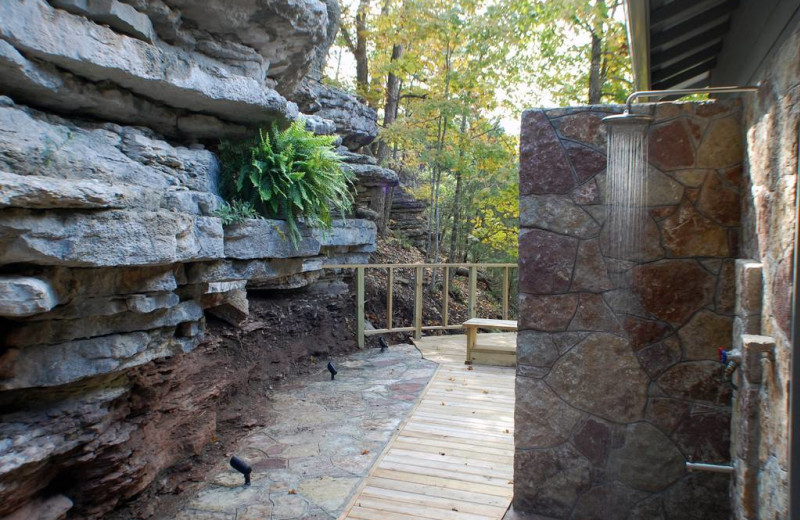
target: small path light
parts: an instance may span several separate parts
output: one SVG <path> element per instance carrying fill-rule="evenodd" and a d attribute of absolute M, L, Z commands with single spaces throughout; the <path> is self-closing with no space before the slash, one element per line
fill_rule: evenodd
<path fill-rule="evenodd" d="M 388 345 L 384 339 L 383 337 L 379 337 L 380 351 L 380 352 L 384 352 L 387 350 L 388 346 Z"/>
<path fill-rule="evenodd" d="M 245 478 L 244 486 L 248 486 L 251 484 L 250 477 L 252 470 L 251 466 L 243 460 L 235 456 L 230 459 L 230 465 L 236 470 L 243 474 Z"/>
<path fill-rule="evenodd" d="M 334 366 L 330 361 L 327 366 L 327 368 L 331 375 L 331 380 L 335 380 L 335 376 L 338 372 Z"/>

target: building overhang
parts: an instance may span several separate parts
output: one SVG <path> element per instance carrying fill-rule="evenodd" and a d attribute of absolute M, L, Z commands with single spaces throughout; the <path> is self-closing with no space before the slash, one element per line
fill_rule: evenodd
<path fill-rule="evenodd" d="M 731 29 L 732 17 L 739 5 L 739 0 L 625 0 L 625 4 L 628 23 L 628 35 L 634 75 L 635 90 L 661 90 L 677 88 L 692 88 L 712 85 L 712 73 L 717 64 L 726 37 Z"/>

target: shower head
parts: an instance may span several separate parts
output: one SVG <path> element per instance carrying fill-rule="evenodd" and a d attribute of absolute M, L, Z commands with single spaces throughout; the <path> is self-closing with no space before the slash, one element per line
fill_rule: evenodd
<path fill-rule="evenodd" d="M 632 125 L 636 124 L 643 125 L 648 125 L 654 120 L 651 116 L 640 114 L 635 114 L 631 113 L 626 110 L 625 112 L 603 118 L 602 122 L 609 125 Z"/>

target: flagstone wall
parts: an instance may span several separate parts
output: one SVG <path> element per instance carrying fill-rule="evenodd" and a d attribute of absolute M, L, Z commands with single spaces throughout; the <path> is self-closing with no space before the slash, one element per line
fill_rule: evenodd
<path fill-rule="evenodd" d="M 646 105 L 636 107 L 656 117 L 648 133 L 649 154 L 648 193 L 644 232 L 638 251 L 631 258 L 611 258 L 605 219 L 606 134 L 601 118 L 622 111 L 620 106 L 594 106 L 526 111 L 522 121 L 520 184 L 520 282 L 514 509 L 552 519 L 729 519 L 729 475 L 685 472 L 685 460 L 729 464 L 731 387 L 721 382 L 722 366 L 717 360 L 717 347 L 731 344 L 735 294 L 734 259 L 738 253 L 743 140 L 741 103 L 734 101 L 717 102 Z"/>

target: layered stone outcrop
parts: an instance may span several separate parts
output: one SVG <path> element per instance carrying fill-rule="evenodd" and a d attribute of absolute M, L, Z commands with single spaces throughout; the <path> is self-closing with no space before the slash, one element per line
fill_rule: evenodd
<path fill-rule="evenodd" d="M 428 207 L 426 203 L 415 198 L 406 188 L 400 187 L 394 191 L 391 203 L 390 218 L 390 225 L 395 235 L 406 238 L 418 249 L 424 249 L 429 230 L 428 217 Z"/>
<path fill-rule="evenodd" d="M 55 0 L 50 4 L 44 0 L 4 1 L 0 32 L 0 92 L 13 96 L 17 102 L 30 104 L 65 114 L 79 114 L 117 123 L 146 125 L 168 136 L 205 139 L 243 134 L 242 126 L 257 126 L 271 120 L 285 122 L 298 118 L 297 106 L 283 96 L 293 93 L 311 66 L 315 48 L 326 39 L 327 8 L 321 0 L 307 0 L 300 2 L 172 2 L 133 0 L 123 4 L 117 0 Z"/>
<path fill-rule="evenodd" d="M 0 318 L 3 345 L 0 364 L 0 518 L 13 513 L 24 518 L 102 518 L 119 503 L 145 490 L 161 471 L 211 442 L 218 423 L 213 407 L 247 371 L 208 381 L 219 355 L 206 340 L 206 320 L 211 316 L 235 324 L 248 317 L 248 289 L 286 290 L 307 287 L 322 279 L 341 282 L 341 272 L 323 276 L 326 263 L 364 263 L 375 246 L 378 227 L 386 218 L 336 220 L 331 230 L 304 230 L 298 243 L 290 243 L 284 221 L 259 219 L 225 227 L 216 213 L 222 202 L 217 188 L 220 164 L 214 149 L 221 139 L 252 135 L 256 128 L 305 117 L 307 128 L 319 134 L 339 133 L 346 144 L 369 142 L 377 133 L 375 114 L 344 94 L 329 120 L 324 109 L 303 116 L 291 99 L 331 41 L 339 6 L 331 0 L 201 2 L 178 0 L 12 0 L 0 2 Z M 394 173 L 360 159 L 352 166 L 369 190 L 396 184 Z"/>
<path fill-rule="evenodd" d="M 395 187 L 399 184 L 398 174 L 393 170 L 379 166 L 376 159 L 370 156 L 353 153 L 342 147 L 339 152 L 345 162 L 345 168 L 349 169 L 356 177 L 356 187 L 355 202 L 357 206 L 357 215 L 375 222 L 378 228 L 379 233 L 384 236 L 389 227 L 389 221 Z"/>
<path fill-rule="evenodd" d="M 175 147 L 148 130 L 111 124 L 80 124 L 18 105 L 2 97 L 0 141 L 0 182 L 4 188 L 0 212 L 0 292 L 5 296 L 0 312 L 4 320 L 4 348 L 0 361 L 0 397 L 4 412 L 0 433 L 11 442 L 0 446 L 0 515 L 24 506 L 75 464 L 92 464 L 91 456 L 121 456 L 131 434 L 126 409 L 119 406 L 133 388 L 126 375 L 159 359 L 191 352 L 202 342 L 206 311 L 235 322 L 237 310 L 247 315 L 247 299 L 242 297 L 247 287 L 296 288 L 316 281 L 327 261 L 365 262 L 376 241 L 375 223 L 362 220 L 336 221 L 331 231 L 308 230 L 297 244 L 288 243 L 285 221 L 257 220 L 225 227 L 213 212 L 221 203 L 216 191 L 219 164 L 214 154 L 202 147 Z M 86 498 L 76 506 L 90 516 L 105 509 L 91 500 L 103 500 L 106 507 L 141 490 L 170 459 L 161 457 L 116 470 L 120 496 L 111 501 L 107 494 Z M 36 406 L 13 404 L 24 395 Z M 42 412 L 59 418 L 53 422 L 42 420 Z"/>
<path fill-rule="evenodd" d="M 527 111 L 522 120 L 520 183 L 520 280 L 514 509 L 548 518 L 681 518 L 728 519 L 727 475 L 685 473 L 685 460 L 724 464 L 730 463 L 731 387 L 721 381 L 723 367 L 717 360 L 717 347 L 730 347 L 734 315 L 734 259 L 738 253 L 741 162 L 741 105 L 737 102 L 710 103 L 660 104 L 640 107 L 655 117 L 648 130 L 650 165 L 646 172 L 647 198 L 637 216 L 644 223 L 635 248 L 620 251 L 609 231 L 605 163 L 606 132 L 601 118 L 620 111 L 618 107 L 584 107 Z M 691 513 L 678 497 L 686 495 L 692 489 Z"/>
<path fill-rule="evenodd" d="M 335 122 L 336 132 L 342 136 L 344 145 L 350 150 L 354 151 L 371 143 L 378 136 L 377 114 L 375 110 L 362 103 L 354 96 L 334 87 L 326 85 L 317 79 L 306 79 L 293 94 L 292 98 L 304 113 L 315 115 Z"/>

